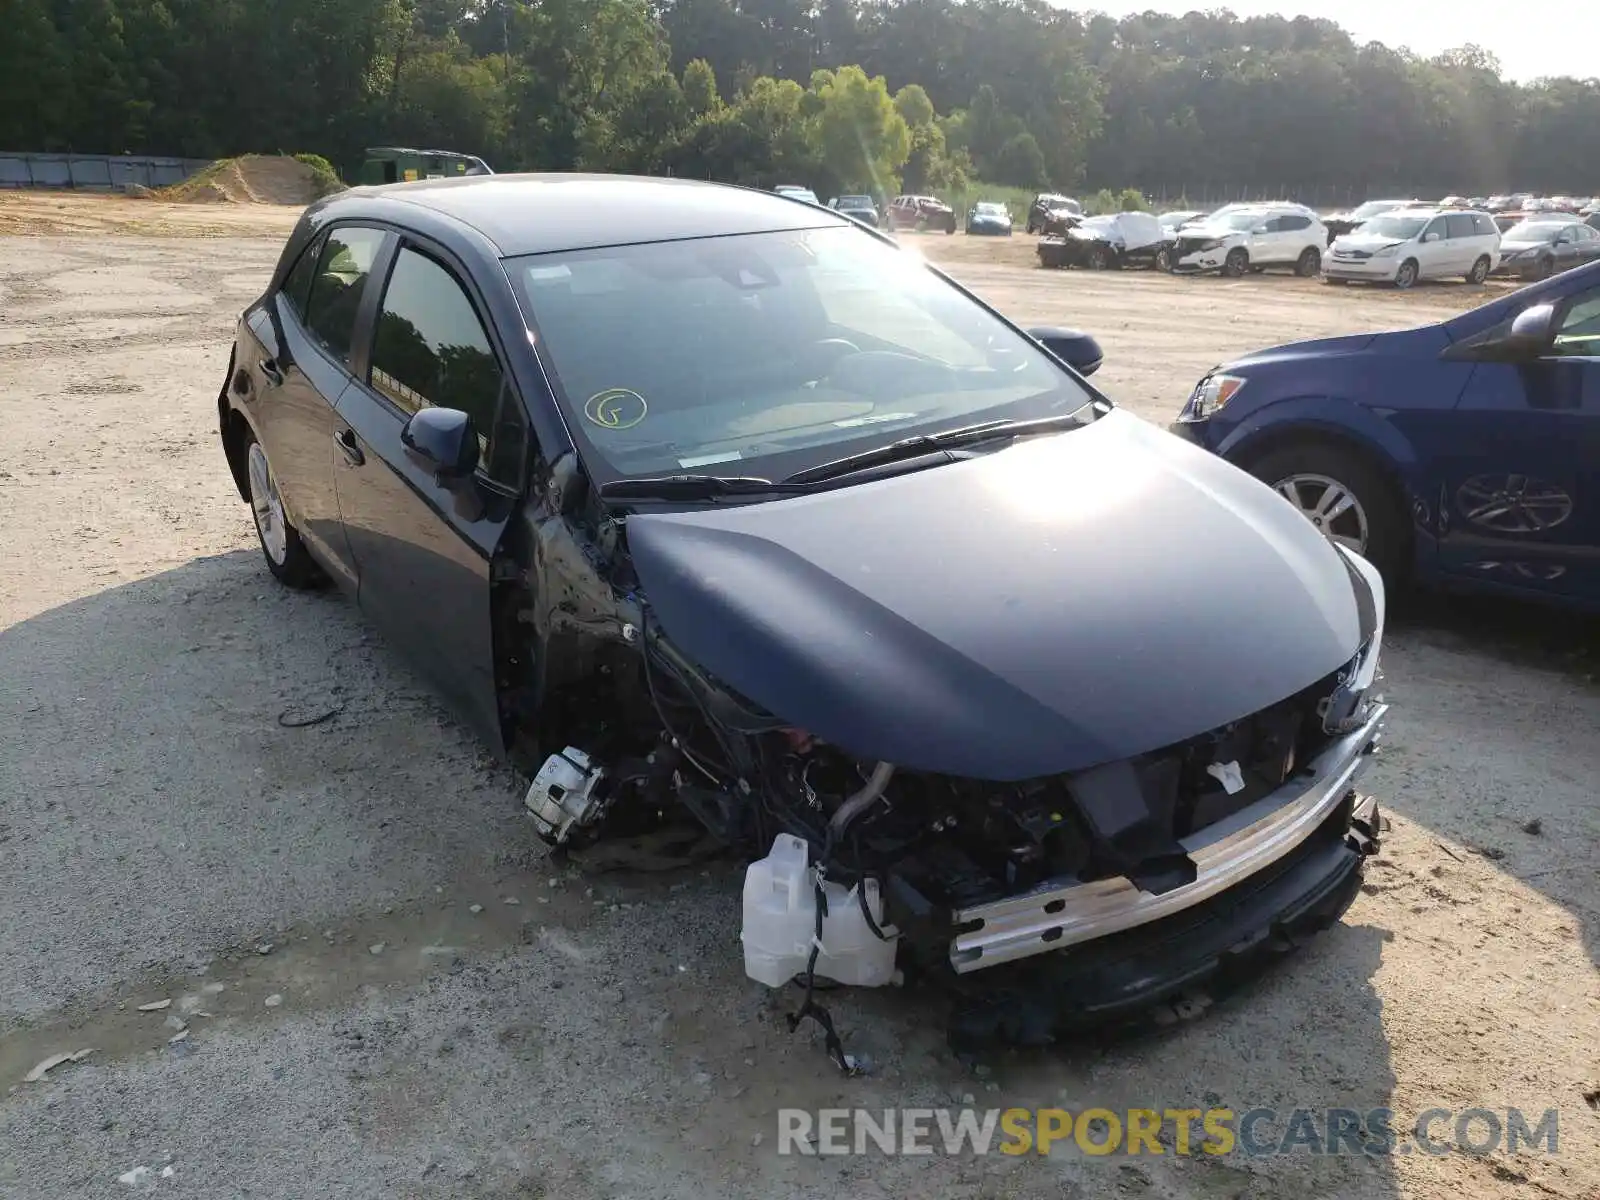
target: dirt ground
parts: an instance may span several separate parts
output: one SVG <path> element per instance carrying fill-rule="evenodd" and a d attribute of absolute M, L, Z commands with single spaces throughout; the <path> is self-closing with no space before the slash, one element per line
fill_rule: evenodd
<path fill-rule="evenodd" d="M 892 989 L 828 997 L 851 1051 L 873 1062 L 865 1078 L 841 1080 L 809 1032 L 790 1036 L 782 1020 L 795 1002 L 744 979 L 737 940 L 739 871 L 727 866 L 668 875 L 588 876 L 550 862 L 519 810 L 520 788 L 344 601 L 274 586 L 216 444 L 214 406 L 237 313 L 263 286 L 294 209 L 0 194 L 0 298 L 0 1090 L 0 1196 L 662 1197 L 1352 1197 L 1595 1197 L 1600 1194 L 1600 806 L 1600 694 L 1592 677 L 1595 624 L 1514 606 L 1413 601 L 1386 645 L 1390 745 L 1368 779 L 1394 825 L 1347 920 L 1241 994 L 1157 1039 L 1072 1045 L 968 1068 L 945 1051 L 938 1012 Z M 1087 1156 L 1069 1145 L 1048 1157 L 779 1156 L 777 1109 L 843 1107 L 1392 1108 L 1402 1128 L 1426 1108 L 1559 1111 L 1558 1152 L 1251 1156 Z M 1484 289 L 1424 286 L 1408 296 L 1273 277 L 1228 281 L 1035 270 L 1028 238 L 983 242 L 919 237 L 916 246 L 1014 318 L 1089 327 L 1108 351 L 1098 383 L 1137 414 L 1165 423 L 1204 369 L 1241 351 L 1294 338 L 1424 322 L 1477 302 Z M 22 1082 L 44 1058 L 92 1048 L 93 1055 Z"/>

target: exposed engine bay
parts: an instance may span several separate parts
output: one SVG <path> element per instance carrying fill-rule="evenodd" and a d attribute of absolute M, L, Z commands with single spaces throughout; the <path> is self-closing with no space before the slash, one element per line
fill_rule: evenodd
<path fill-rule="evenodd" d="M 785 709 L 822 715 L 802 726 L 750 699 L 747 692 L 703 664 L 720 650 L 682 616 L 684 595 L 706 612 L 692 591 L 668 598 L 677 581 L 643 569 L 634 535 L 700 519 L 700 513 L 613 517 L 596 502 L 590 511 L 529 521 L 518 557 L 532 563 L 544 588 L 511 592 L 501 637 L 522 647 L 506 657 L 506 720 L 533 778 L 525 803 L 543 839 L 577 853 L 689 821 L 747 862 L 742 933 L 747 974 L 773 987 L 799 980 L 810 990 L 819 979 L 873 987 L 914 977 L 959 982 L 1023 960 L 1058 958 L 1239 893 L 1240 885 L 1310 846 L 1313 833 L 1337 838 L 1376 813 L 1360 807 L 1352 785 L 1378 741 L 1384 707 L 1373 693 L 1382 628 L 1381 584 L 1354 560 L 1333 568 L 1358 597 L 1343 626 L 1344 661 L 1257 710 L 1157 747 L 1067 770 L 1005 778 L 1009 763 L 1044 761 L 1003 750 L 989 779 L 926 767 L 951 760 L 949 747 L 927 747 L 922 765 L 869 757 L 840 745 L 860 723 L 834 721 L 832 737 L 808 726 L 831 721 L 829 706 L 799 694 Z M 881 739 L 917 754 L 928 740 L 894 733 L 893 724 L 942 718 L 909 694 L 900 713 L 889 712 Z M 958 719 L 1016 744 L 1008 713 L 968 704 Z M 850 677 L 872 671 L 811 638 L 800 680 L 816 661 Z M 699 544 L 694 568 L 724 585 L 735 575 Z M 1196 699 L 1166 713 L 1203 713 L 1208 691 L 1186 684 Z M 1083 706 L 1117 702 L 1104 685 L 1085 687 Z M 732 622 L 712 617 L 712 636 L 733 638 Z M 1147 730 L 1161 727 L 1161 699 L 1154 692 Z M 674 634 L 680 628 L 698 640 L 692 657 Z M 720 660 L 742 670 L 755 654 Z M 1088 672 L 1092 651 L 1069 660 Z M 1316 640 L 1296 627 L 1290 632 L 1306 646 Z"/>

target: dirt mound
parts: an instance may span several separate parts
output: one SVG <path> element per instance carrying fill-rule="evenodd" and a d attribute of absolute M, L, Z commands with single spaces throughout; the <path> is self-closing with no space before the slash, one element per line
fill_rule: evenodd
<path fill-rule="evenodd" d="M 246 155 L 236 158 L 218 160 L 182 182 L 157 191 L 157 198 L 170 201 L 205 203 L 252 203 L 304 206 L 324 194 L 312 166 L 287 156 Z"/>

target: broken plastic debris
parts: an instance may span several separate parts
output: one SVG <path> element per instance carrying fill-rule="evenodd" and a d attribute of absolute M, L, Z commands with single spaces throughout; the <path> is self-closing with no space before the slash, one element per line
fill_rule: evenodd
<path fill-rule="evenodd" d="M 473 904 L 469 906 L 469 912 L 475 915 L 483 912 L 484 910 L 482 904 Z"/>
<path fill-rule="evenodd" d="M 40 1081 L 51 1070 L 57 1066 L 72 1060 L 72 1055 L 68 1053 L 61 1053 L 49 1057 L 41 1062 L 28 1072 L 24 1078 L 24 1082 L 31 1083 Z"/>
<path fill-rule="evenodd" d="M 269 1008 L 275 1008 L 281 1006 L 283 1002 L 283 995 L 274 993 L 266 998 L 264 1002 L 265 1006 Z"/>
<path fill-rule="evenodd" d="M 143 1166 L 138 1166 L 118 1177 L 118 1182 L 130 1187 L 140 1187 L 147 1183 L 152 1173 L 149 1167 Z"/>
<path fill-rule="evenodd" d="M 225 990 L 225 985 L 219 982 L 209 982 L 202 986 L 201 990 L 202 994 L 213 995 L 219 994 Z"/>
<path fill-rule="evenodd" d="M 189 1036 L 189 1031 L 185 1029 L 175 1034 L 173 1037 L 169 1038 L 169 1044 L 176 1044 L 185 1041 Z"/>
<path fill-rule="evenodd" d="M 181 1031 L 187 1028 L 187 1023 L 182 1019 L 175 1015 L 169 1015 L 166 1019 L 164 1023 L 167 1027 L 177 1031 Z"/>
<path fill-rule="evenodd" d="M 172 1178 L 175 1172 L 173 1167 L 169 1165 L 164 1167 L 163 1167 L 159 1173 L 162 1178 Z"/>
<path fill-rule="evenodd" d="M 373 956 L 381 955 L 387 947 L 386 942 L 378 942 L 369 946 L 369 951 Z"/>
<path fill-rule="evenodd" d="M 94 1053 L 94 1047 L 77 1050 L 70 1057 L 70 1061 L 77 1063 L 82 1061 Z"/>
<path fill-rule="evenodd" d="M 137 1006 L 139 1011 L 144 1012 L 152 1012 L 164 1010 L 172 1004 L 169 998 L 151 1002 Z"/>
<path fill-rule="evenodd" d="M 1228 795 L 1233 795 L 1244 789 L 1245 783 L 1237 760 L 1224 763 L 1213 762 L 1207 765 L 1206 773 L 1219 781 Z"/>

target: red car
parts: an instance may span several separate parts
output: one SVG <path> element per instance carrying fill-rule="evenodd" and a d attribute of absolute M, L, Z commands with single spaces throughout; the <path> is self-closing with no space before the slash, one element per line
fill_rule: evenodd
<path fill-rule="evenodd" d="M 933 196 L 902 195 L 896 197 L 887 208 L 884 215 L 885 227 L 891 231 L 906 229 L 940 230 L 952 235 L 957 229 L 957 219 L 953 209 Z"/>

